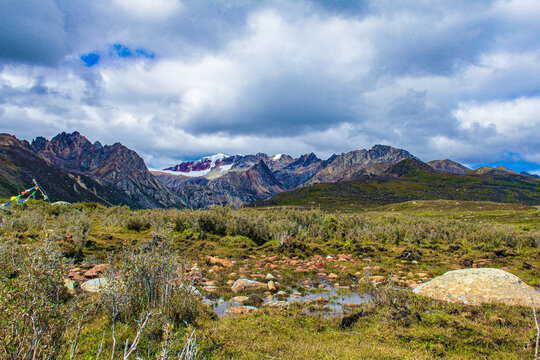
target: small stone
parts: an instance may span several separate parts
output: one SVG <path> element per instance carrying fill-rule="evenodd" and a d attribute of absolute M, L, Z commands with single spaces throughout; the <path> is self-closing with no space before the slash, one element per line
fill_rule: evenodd
<path fill-rule="evenodd" d="M 224 267 L 230 267 L 234 266 L 234 263 L 227 259 L 222 259 L 215 257 L 210 256 L 206 256 L 206 257 L 211 265 L 220 265 Z"/>
<path fill-rule="evenodd" d="M 271 301 L 264 304 L 263 303 L 263 307 L 280 308 L 282 309 L 289 308 L 290 304 L 289 302 L 283 301 Z"/>
<path fill-rule="evenodd" d="M 339 277 L 338 275 L 334 273 L 330 273 L 328 276 L 329 281 L 330 280 L 334 280 L 338 278 Z"/>
<path fill-rule="evenodd" d="M 380 284 L 386 282 L 386 278 L 383 276 L 371 276 L 371 281 L 375 284 Z"/>
<path fill-rule="evenodd" d="M 232 285 L 231 290 L 235 293 L 242 291 L 251 290 L 264 290 L 268 289 L 268 288 L 267 284 L 252 280 L 243 278 L 244 279 L 239 279 Z"/>
<path fill-rule="evenodd" d="M 85 282 L 81 285 L 81 289 L 87 292 L 98 292 L 104 288 L 108 283 L 108 282 L 106 278 L 94 278 L 96 279 L 92 279 Z"/>
<path fill-rule="evenodd" d="M 245 296 L 237 296 L 232 298 L 228 301 L 233 302 L 242 303 L 246 302 L 249 298 Z"/>
<path fill-rule="evenodd" d="M 274 280 L 275 278 L 275 276 L 269 273 L 265 276 L 265 280 Z"/>
<path fill-rule="evenodd" d="M 234 307 L 230 307 L 225 310 L 225 315 L 233 316 L 236 315 L 242 315 L 252 313 L 257 311 L 259 310 L 255 307 L 251 306 L 232 306 Z"/>
<path fill-rule="evenodd" d="M 317 297 L 314 301 L 314 302 L 321 303 L 326 303 L 330 301 L 326 298 L 321 296 L 319 297 Z"/>
<path fill-rule="evenodd" d="M 274 281 L 269 281 L 267 285 L 268 289 L 271 291 L 277 291 L 276 285 L 275 285 Z"/>

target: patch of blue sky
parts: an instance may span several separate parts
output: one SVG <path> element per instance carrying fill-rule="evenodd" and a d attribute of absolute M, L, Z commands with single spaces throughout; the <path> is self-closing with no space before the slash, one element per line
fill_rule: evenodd
<path fill-rule="evenodd" d="M 495 167 L 502 166 L 514 171 L 519 172 L 524 171 L 533 172 L 539 169 L 539 164 L 537 164 L 526 161 L 519 159 L 514 160 L 502 161 L 479 164 L 473 168 L 485 166 Z"/>
<path fill-rule="evenodd" d="M 144 49 L 137 49 L 131 50 L 128 46 L 121 44 L 113 44 L 112 46 L 114 51 L 118 57 L 124 58 L 128 58 L 132 57 L 136 58 L 140 57 L 149 58 L 154 58 L 155 54 Z"/>
<path fill-rule="evenodd" d="M 91 67 L 98 64 L 100 60 L 101 56 L 97 53 L 90 53 L 82 55 L 81 54 L 80 58 L 84 63 L 86 67 Z"/>

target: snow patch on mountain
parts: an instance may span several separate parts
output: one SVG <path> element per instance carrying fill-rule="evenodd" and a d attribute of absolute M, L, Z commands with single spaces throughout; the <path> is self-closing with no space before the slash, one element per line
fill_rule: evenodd
<path fill-rule="evenodd" d="M 282 154 L 277 154 L 273 155 L 271 159 L 274 161 L 275 161 L 279 160 L 282 156 Z"/>

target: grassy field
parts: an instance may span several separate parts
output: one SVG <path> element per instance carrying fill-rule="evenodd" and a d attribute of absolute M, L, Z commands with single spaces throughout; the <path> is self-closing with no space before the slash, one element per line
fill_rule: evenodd
<path fill-rule="evenodd" d="M 460 175 L 426 170 L 417 166 L 412 160 L 401 162 L 393 168 L 397 177 L 360 178 L 351 180 L 332 183 L 324 183 L 301 187 L 293 190 L 281 193 L 269 199 L 256 202 L 253 206 L 293 206 L 311 208 L 318 208 L 334 211 L 339 210 L 364 211 L 380 205 L 405 202 L 413 200 L 438 200 L 443 199 L 461 201 L 486 201 L 535 205 L 540 204 L 540 179 L 531 177 L 511 174 L 480 175 L 468 174 Z"/>
<path fill-rule="evenodd" d="M 131 210 L 126 207 L 105 207 L 90 202 L 63 206 L 34 201 L 10 214 L 0 214 L 0 308 L 0 358 L 22 358 L 36 352 L 36 358 L 95 359 L 101 347 L 100 358 L 110 358 L 114 347 L 115 358 L 124 359 L 124 347 L 138 344 L 128 358 L 157 359 L 176 359 L 191 334 L 196 335 L 199 358 L 214 359 L 429 359 L 434 358 L 467 359 L 533 359 L 536 332 L 532 309 L 494 304 L 479 307 L 445 303 L 415 295 L 410 288 L 457 267 L 490 267 L 506 269 L 532 286 L 540 288 L 540 210 L 533 206 L 500 203 L 431 200 L 385 205 L 361 211 L 329 211 L 281 207 L 240 209 L 218 208 L 203 210 Z M 324 294 L 329 285 L 345 295 L 352 293 L 365 295 L 369 301 L 330 315 L 323 310 L 329 305 L 298 300 L 282 310 L 265 307 L 261 299 L 283 300 L 296 293 L 302 296 Z M 99 293 L 67 292 L 63 282 L 76 268 L 88 269 L 97 264 L 110 264 L 104 274 L 112 283 Z M 279 289 L 286 293 L 282 298 L 263 290 L 232 293 L 230 283 L 242 277 L 263 281 L 268 273 L 274 275 Z M 217 317 L 214 308 L 220 301 L 244 294 L 259 311 L 245 315 Z M 204 304 L 187 289 L 193 284 L 207 300 Z M 137 344 L 137 331 L 151 313 Z M 372 276 L 384 279 L 375 287 L 370 280 Z M 43 331 L 36 335 L 35 323 Z M 331 282 L 327 274 L 335 274 Z M 116 341 L 113 345 L 113 324 Z"/>

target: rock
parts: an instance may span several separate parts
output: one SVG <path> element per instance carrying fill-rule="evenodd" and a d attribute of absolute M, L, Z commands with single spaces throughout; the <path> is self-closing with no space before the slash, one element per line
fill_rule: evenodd
<path fill-rule="evenodd" d="M 86 278 L 92 279 L 95 278 L 96 278 L 100 275 L 92 269 L 91 269 L 87 271 L 82 275 Z"/>
<path fill-rule="evenodd" d="M 208 259 L 210 264 L 213 265 L 220 265 L 224 267 L 230 267 L 234 266 L 234 263 L 227 259 L 222 259 L 215 257 L 210 256 L 206 256 L 206 259 Z"/>
<path fill-rule="evenodd" d="M 235 293 L 237 293 L 241 291 L 256 290 L 264 290 L 268 289 L 268 288 L 267 284 L 252 280 L 243 278 L 239 279 L 232 285 L 231 290 Z"/>
<path fill-rule="evenodd" d="M 230 307 L 225 310 L 225 315 L 233 316 L 236 315 L 242 315 L 252 313 L 258 311 L 257 307 L 251 306 L 232 306 L 234 307 Z"/>
<path fill-rule="evenodd" d="M 205 286 L 204 288 L 203 286 L 203 290 L 209 293 L 214 293 L 218 290 L 217 286 Z"/>
<path fill-rule="evenodd" d="M 78 274 L 74 276 L 73 275 L 72 280 L 79 282 L 83 282 L 87 280 L 85 277 Z"/>
<path fill-rule="evenodd" d="M 278 291 L 276 295 L 280 296 L 284 296 L 287 295 L 287 292 L 286 292 L 282 290 L 281 290 L 279 291 Z"/>
<path fill-rule="evenodd" d="M 265 280 L 274 280 L 275 278 L 276 277 L 269 273 L 265 276 Z"/>
<path fill-rule="evenodd" d="M 107 279 L 105 278 L 97 278 L 86 281 L 82 284 L 81 285 L 81 289 L 87 292 L 98 292 L 105 287 L 108 283 Z"/>
<path fill-rule="evenodd" d="M 202 297 L 202 295 L 200 291 L 192 285 L 190 285 L 180 284 L 179 287 L 186 290 L 187 293 L 197 297 Z"/>
<path fill-rule="evenodd" d="M 102 273 L 110 267 L 110 264 L 98 264 L 91 268 L 90 270 L 95 272 L 98 273 Z"/>
<path fill-rule="evenodd" d="M 417 276 L 421 278 L 425 278 L 430 276 L 426 273 L 417 273 Z"/>
<path fill-rule="evenodd" d="M 540 293 L 530 286 L 526 284 L 514 275 L 500 269 L 488 268 L 479 268 L 477 269 L 466 269 L 450 271 L 434 279 L 419 286 L 413 290 L 415 293 L 446 301 L 463 303 L 471 305 L 479 305 L 483 303 L 497 302 L 509 305 L 518 305 L 531 307 L 533 302 L 536 308 L 540 308 Z"/>
<path fill-rule="evenodd" d="M 227 285 L 232 286 L 235 282 L 235 280 L 228 280 L 226 283 Z"/>
<path fill-rule="evenodd" d="M 72 294 L 70 295 L 75 295 L 75 282 L 72 280 L 68 278 L 65 278 L 64 280 L 64 284 L 67 289 L 68 293 Z"/>
<path fill-rule="evenodd" d="M 263 307 L 280 308 L 289 308 L 290 304 L 289 302 L 283 301 L 271 301 L 264 304 L 263 303 Z"/>
<path fill-rule="evenodd" d="M 377 284 L 381 284 L 386 282 L 386 278 L 383 276 L 371 276 L 370 278 L 373 283 L 377 285 Z"/>
<path fill-rule="evenodd" d="M 317 297 L 314 301 L 314 302 L 321 303 L 326 303 L 330 301 L 326 298 L 321 296 L 319 297 Z"/>
<path fill-rule="evenodd" d="M 205 281 L 204 284 L 206 286 L 217 286 L 218 282 L 214 280 L 209 280 L 211 281 Z"/>
<path fill-rule="evenodd" d="M 328 276 L 328 279 L 331 280 L 335 280 L 339 277 L 338 275 L 334 273 L 330 273 Z"/>
<path fill-rule="evenodd" d="M 271 291 L 277 291 L 276 285 L 275 285 L 274 281 L 269 281 L 267 285 L 268 289 Z"/>
<path fill-rule="evenodd" d="M 249 298 L 245 296 L 237 296 L 232 298 L 228 301 L 233 302 L 242 303 L 246 302 Z"/>

